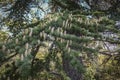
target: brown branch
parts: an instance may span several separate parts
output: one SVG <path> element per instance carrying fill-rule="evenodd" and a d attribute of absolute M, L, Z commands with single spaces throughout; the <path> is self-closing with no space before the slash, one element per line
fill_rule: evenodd
<path fill-rule="evenodd" d="M 120 50 L 115 50 L 117 51 L 108 52 L 110 51 L 106 51 L 98 52 L 101 54 L 109 56 L 115 56 L 119 54 L 118 52 L 120 52 Z M 113 53 L 114 53 L 114 54 L 113 55 Z"/>
<path fill-rule="evenodd" d="M 40 45 L 37 45 L 34 49 L 32 53 L 33 58 L 31 62 L 31 76 L 32 80 L 35 79 L 33 77 L 34 73 L 33 66 L 35 58 L 39 49 Z"/>
<path fill-rule="evenodd" d="M 5 62 L 9 61 L 9 60 L 17 55 L 17 53 L 16 53 L 12 55 L 2 61 L 2 63 L 0 63 L 0 68 Z"/>

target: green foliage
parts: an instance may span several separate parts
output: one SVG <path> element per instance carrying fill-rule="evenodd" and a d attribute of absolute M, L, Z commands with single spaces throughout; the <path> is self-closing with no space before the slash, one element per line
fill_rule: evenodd
<path fill-rule="evenodd" d="M 8 18 L 12 21 L 7 24 L 9 26 L 10 32 L 14 34 L 3 43 L 2 41 L 0 44 L 0 57 L 2 57 L 0 63 L 1 61 L 0 66 L 6 66 L 3 64 L 9 64 L 11 65 L 5 68 L 9 70 L 7 70 L 3 72 L 0 78 L 0 79 L 4 80 L 8 79 L 13 80 L 32 80 L 36 79 L 47 80 L 51 79 L 52 80 L 59 80 L 57 79 L 64 80 L 84 80 L 82 79 L 89 80 L 95 80 L 97 71 L 97 68 L 99 64 L 96 64 L 97 60 L 96 55 L 100 53 L 109 55 L 110 57 L 112 54 L 111 55 L 112 51 L 114 57 L 114 52 L 118 54 L 119 54 L 119 51 L 113 51 L 109 50 L 110 46 L 106 46 L 106 43 L 111 45 L 119 45 L 120 43 L 119 38 L 119 34 L 120 30 L 116 27 L 115 26 L 115 21 L 106 16 L 104 12 L 84 10 L 79 4 L 77 0 L 75 2 L 74 0 L 68 1 L 56 0 L 52 0 L 53 10 L 56 5 L 61 8 L 60 12 L 54 10 L 52 14 L 47 14 L 45 18 L 34 23 L 28 24 L 30 25 L 24 24 L 24 22 L 28 22 L 24 19 L 24 14 L 28 14 L 30 7 L 28 6 L 31 2 L 31 0 L 27 0 L 21 1 L 17 0 L 13 6 L 13 7 L 9 9 L 11 10 L 9 17 Z M 110 67 L 106 68 L 108 72 L 112 72 L 114 71 L 113 67 L 114 63 L 110 63 Z M 106 36 L 103 34 L 108 32 L 110 32 L 116 36 Z M 46 50 L 43 53 L 40 49 L 42 47 Z M 45 56 L 43 58 L 39 57 L 39 53 Z M 9 60 L 13 61 L 13 65 L 8 62 Z M 119 47 L 120 46 L 115 46 L 118 47 L 114 50 L 119 49 Z M 87 17 L 91 15 L 91 18 Z M 55 9 L 59 9 L 57 8 L 55 7 Z M 116 71 L 116 67 L 114 67 L 115 69 Z"/>
<path fill-rule="evenodd" d="M 98 72 L 97 71 L 95 75 L 96 79 L 103 80 L 104 79 L 109 80 L 113 79 L 118 80 L 120 79 L 119 74 L 120 74 L 119 69 L 120 71 L 119 58 L 120 58 L 119 55 L 117 56 L 111 57 L 108 61 L 108 62 L 104 64 L 99 67 L 99 71 Z M 103 60 L 107 60 L 105 59 L 108 57 L 104 56 L 106 57 L 102 56 L 100 57 L 104 57 Z M 103 62 L 104 62 L 105 61 L 103 61 Z"/>
<path fill-rule="evenodd" d="M 0 42 L 1 42 L 7 39 L 8 35 L 8 33 L 3 31 L 0 31 Z"/>

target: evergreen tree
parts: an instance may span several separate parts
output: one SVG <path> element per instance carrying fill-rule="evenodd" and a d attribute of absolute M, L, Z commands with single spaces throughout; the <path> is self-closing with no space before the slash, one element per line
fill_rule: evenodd
<path fill-rule="evenodd" d="M 9 30 L 13 35 L 7 38 L 4 42 L 0 42 L 0 54 L 5 54 L 1 56 L 0 57 L 2 58 L 0 61 L 0 65 L 1 69 L 6 69 L 8 70 L 4 70 L 1 74 L 0 79 L 5 80 L 32 80 L 36 79 L 48 80 L 48 78 L 56 79 L 56 77 L 60 77 L 57 79 L 64 80 L 68 79 L 73 80 L 83 80 L 84 78 L 84 72 L 86 71 L 85 67 L 86 67 L 84 59 L 85 55 L 86 55 L 91 59 L 93 59 L 93 55 L 100 54 L 111 56 L 109 57 L 119 55 L 119 46 L 120 42 L 119 37 L 119 32 L 120 32 L 119 28 L 115 26 L 115 21 L 113 17 L 108 15 L 113 15 L 113 13 L 105 13 L 112 10 L 111 9 L 103 10 L 95 9 L 95 7 L 91 7 L 91 5 L 87 0 L 86 3 L 91 9 L 87 9 L 86 6 L 82 6 L 83 2 L 85 2 L 85 1 L 79 0 L 50 0 L 49 2 L 51 7 L 50 8 L 51 13 L 47 13 L 46 17 L 30 24 L 26 24 L 29 22 L 28 21 L 25 16 L 25 15 L 30 13 L 30 5 L 32 5 L 33 1 L 34 0 L 16 0 L 13 4 L 11 8 L 6 11 L 10 11 L 10 13 L 7 18 L 6 20 L 5 18 L 6 24 L 9 20 L 8 28 Z M 44 59 L 41 59 L 37 57 L 40 54 L 45 55 Z M 45 48 L 47 52 L 45 54 L 41 51 L 41 47 Z M 117 48 L 113 48 L 114 50 L 110 49 L 113 44 Z M 95 2 L 97 0 L 91 0 Z M 44 77 L 41 76 L 44 75 Z"/>

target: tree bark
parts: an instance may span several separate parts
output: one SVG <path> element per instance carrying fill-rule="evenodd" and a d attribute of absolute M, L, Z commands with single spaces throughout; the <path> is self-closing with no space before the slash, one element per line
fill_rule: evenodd
<path fill-rule="evenodd" d="M 83 80 L 83 78 L 82 73 L 78 72 L 79 71 L 73 68 L 75 67 L 72 67 L 70 63 L 70 59 L 65 57 L 69 55 L 68 53 L 67 55 L 63 55 L 62 57 L 63 61 L 63 68 L 65 72 L 67 75 L 68 76 L 70 76 L 68 77 L 72 79 L 70 80 Z M 82 62 L 81 58 L 79 58 L 80 62 Z"/>

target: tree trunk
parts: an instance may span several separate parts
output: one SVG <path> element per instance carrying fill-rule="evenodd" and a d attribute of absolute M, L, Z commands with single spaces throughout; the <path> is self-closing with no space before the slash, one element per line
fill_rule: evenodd
<path fill-rule="evenodd" d="M 67 75 L 68 76 L 70 76 L 68 77 L 72 79 L 70 80 L 83 80 L 83 78 L 82 73 L 78 72 L 78 70 L 75 70 L 74 67 L 72 67 L 70 63 L 70 59 L 65 57 L 70 55 L 67 55 L 69 54 L 65 55 L 62 57 L 63 61 L 63 68 Z M 79 58 L 80 62 L 82 62 L 81 57 L 80 60 Z"/>

